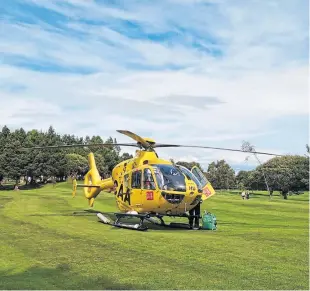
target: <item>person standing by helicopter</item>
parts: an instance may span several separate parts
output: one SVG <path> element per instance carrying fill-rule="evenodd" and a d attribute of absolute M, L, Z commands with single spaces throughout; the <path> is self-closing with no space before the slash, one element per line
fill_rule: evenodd
<path fill-rule="evenodd" d="M 198 230 L 200 227 L 199 228 L 200 213 L 201 209 L 200 211 L 202 200 L 203 199 L 200 199 L 198 204 L 192 209 L 189 212 L 189 224 L 190 228 L 194 230 Z"/>

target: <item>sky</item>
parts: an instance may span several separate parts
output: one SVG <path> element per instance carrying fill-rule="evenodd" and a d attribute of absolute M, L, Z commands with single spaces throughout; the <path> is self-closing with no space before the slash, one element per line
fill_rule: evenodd
<path fill-rule="evenodd" d="M 51 124 L 57 132 L 75 134 L 80 136 L 99 135 L 104 139 L 113 136 L 120 142 L 133 142 L 115 131 L 120 129 L 132 131 L 143 137 L 150 137 L 161 143 L 240 148 L 244 139 L 254 145 L 257 151 L 267 151 L 279 154 L 305 154 L 305 144 L 309 142 L 308 55 L 309 30 L 308 25 L 309 2 L 305 0 L 124 0 L 10 0 L 0 2 L 0 102 L 0 126 L 6 125 L 10 128 L 38 129 L 47 130 Z M 186 161 L 198 161 L 206 170 L 210 162 L 225 159 L 237 170 L 254 168 L 259 164 L 253 156 L 245 162 L 246 154 L 224 151 L 188 149 L 158 149 L 160 157 Z M 134 153 L 133 148 L 121 148 L 124 152 Z M 259 156 L 261 162 L 268 160 L 271 156 Z"/>

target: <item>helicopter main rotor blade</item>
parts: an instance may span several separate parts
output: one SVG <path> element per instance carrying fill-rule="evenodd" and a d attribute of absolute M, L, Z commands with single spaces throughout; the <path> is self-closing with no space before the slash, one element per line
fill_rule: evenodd
<path fill-rule="evenodd" d="M 146 149 L 151 147 L 151 145 L 144 139 L 136 134 L 126 130 L 117 130 L 117 132 L 118 132 L 125 135 L 130 137 L 139 143 L 145 148 L 146 148 Z"/>
<path fill-rule="evenodd" d="M 24 150 L 43 149 L 50 149 L 65 148 L 84 147 L 101 147 L 118 146 L 122 146 L 137 147 L 137 144 L 133 143 L 97 143 L 93 144 L 71 144 L 47 146 L 43 146 L 25 147 L 20 149 L 20 150 Z"/>
<path fill-rule="evenodd" d="M 236 149 L 227 148 L 213 147 L 204 146 L 186 145 L 167 144 L 158 144 L 154 145 L 154 148 L 162 148 L 177 147 L 190 148 L 194 148 L 211 149 L 227 151 L 241 152 L 246 153 L 259 154 L 266 155 L 279 156 L 283 156 L 283 155 L 272 153 L 262 152 L 252 151 L 248 151 Z"/>

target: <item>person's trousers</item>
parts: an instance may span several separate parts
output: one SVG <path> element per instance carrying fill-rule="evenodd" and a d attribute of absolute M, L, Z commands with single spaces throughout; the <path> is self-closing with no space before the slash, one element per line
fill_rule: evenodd
<path fill-rule="evenodd" d="M 192 226 L 193 226 L 194 219 L 195 221 L 195 227 L 199 227 L 200 208 L 200 203 L 198 203 L 193 209 L 189 211 L 189 216 L 190 214 L 189 221 L 189 225 Z M 194 216 L 196 217 L 193 217 Z"/>

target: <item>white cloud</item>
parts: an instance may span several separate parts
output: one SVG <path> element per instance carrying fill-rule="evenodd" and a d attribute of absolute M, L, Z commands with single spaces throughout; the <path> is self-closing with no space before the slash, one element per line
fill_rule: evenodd
<path fill-rule="evenodd" d="M 129 1 L 122 7 L 109 7 L 94 1 L 42 1 L 27 0 L 28 3 L 54 11 L 68 18 L 52 22 L 42 19 L 38 13 L 33 18 L 34 24 L 26 24 L 20 19 L 13 21 L 12 15 L 27 15 L 27 10 L 11 12 L 3 20 L 0 31 L 2 60 L 0 64 L 0 98 L 2 106 L 0 110 L 0 123 L 15 127 L 22 126 L 26 128 L 47 128 L 51 123 L 59 131 L 84 135 L 88 134 L 113 135 L 120 141 L 128 141 L 127 137 L 116 135 L 115 129 L 128 129 L 142 135 L 150 135 L 159 142 L 207 145 L 239 148 L 243 139 L 260 138 L 277 133 L 281 126 L 269 129 L 268 124 L 275 118 L 308 114 L 308 71 L 307 58 L 308 24 L 303 1 L 214 1 L 176 0 L 147 2 Z M 206 166 L 212 160 L 224 158 L 234 164 L 244 163 L 244 154 L 204 150 L 200 151 L 183 149 L 169 150 L 164 149 L 163 154 L 179 159 L 197 159 Z M 84 75 L 54 72 L 43 72 L 31 69 L 31 64 L 48 67 L 74 70 L 82 69 L 95 70 L 93 74 Z M 283 153 L 281 149 L 286 137 L 279 137 L 279 144 L 269 144 L 267 138 L 261 143 L 262 147 L 276 153 Z M 126 29 L 125 20 L 133 21 L 138 29 L 133 39 Z M 171 42 L 159 33 L 172 33 L 176 40 Z M 157 34 L 157 42 L 147 39 L 147 34 Z M 222 103 L 212 104 L 207 102 L 208 98 L 215 98 Z M 28 63 L 28 69 L 17 66 L 20 61 Z M 185 95 L 192 99 L 193 106 L 184 101 Z M 169 66 L 178 66 L 179 69 L 169 70 Z M 15 85 L 26 90 L 14 90 Z M 297 148 L 290 148 L 293 153 Z"/>

